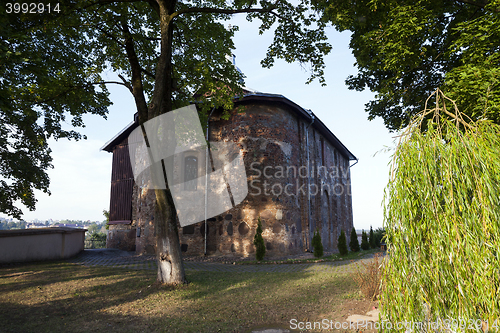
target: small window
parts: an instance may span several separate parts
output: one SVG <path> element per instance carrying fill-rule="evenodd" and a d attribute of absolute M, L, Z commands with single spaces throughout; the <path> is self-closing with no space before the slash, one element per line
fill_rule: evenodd
<path fill-rule="evenodd" d="M 196 179 L 198 175 L 198 161 L 196 157 L 192 156 L 189 156 L 184 158 L 184 189 L 188 191 L 196 191 L 197 189 L 197 182 L 195 181 L 191 181 Z"/>
<path fill-rule="evenodd" d="M 195 231 L 194 226 L 195 225 L 190 225 L 186 226 L 182 228 L 183 234 L 194 234 Z"/>

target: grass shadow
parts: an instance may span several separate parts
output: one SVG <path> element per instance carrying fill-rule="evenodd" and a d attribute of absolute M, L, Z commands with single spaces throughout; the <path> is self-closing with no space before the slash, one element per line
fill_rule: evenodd
<path fill-rule="evenodd" d="M 156 271 L 131 270 L 103 267 L 88 267 L 62 262 L 51 263 L 27 264 L 0 270 L 0 320 L 3 324 L 0 330 L 7 332 L 53 332 L 60 331 L 83 332 L 103 331 L 110 332 L 247 332 L 249 328 L 261 325 L 288 325 L 291 319 L 303 320 L 334 313 L 345 304 L 353 301 L 349 296 L 356 292 L 355 284 L 348 275 L 322 271 L 270 272 L 227 272 L 187 271 L 188 285 L 172 288 L 156 284 Z"/>

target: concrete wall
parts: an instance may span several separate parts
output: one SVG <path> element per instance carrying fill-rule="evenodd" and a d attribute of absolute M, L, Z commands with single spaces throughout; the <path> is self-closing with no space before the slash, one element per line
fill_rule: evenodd
<path fill-rule="evenodd" d="M 60 227 L 56 228 L 45 228 L 12 230 L 0 230 L 0 263 L 7 263 L 52 260 L 63 259 L 71 257 L 81 252 L 84 248 L 85 229 Z"/>

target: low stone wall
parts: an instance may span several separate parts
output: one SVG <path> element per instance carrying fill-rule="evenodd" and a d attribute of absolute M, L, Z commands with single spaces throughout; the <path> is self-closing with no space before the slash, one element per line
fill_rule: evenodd
<path fill-rule="evenodd" d="M 71 228 L 65 227 L 55 227 L 53 228 L 19 229 L 20 230 L 0 230 L 0 263 L 7 263 L 52 260 L 63 259 L 71 257 L 81 252 L 84 248 L 84 241 L 86 229 Z"/>

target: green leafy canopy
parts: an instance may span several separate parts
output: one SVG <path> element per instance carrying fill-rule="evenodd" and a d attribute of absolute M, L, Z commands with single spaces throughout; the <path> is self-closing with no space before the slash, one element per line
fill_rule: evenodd
<path fill-rule="evenodd" d="M 324 32 L 325 24 L 311 8 L 309 0 L 294 1 L 238 0 L 227 1 L 123 0 L 68 0 L 61 3 L 59 13 L 29 14 L 8 14 L 3 11 L 0 18 L 0 212 L 17 217 L 22 215 L 19 202 L 32 211 L 35 207 L 34 189 L 49 193 L 49 181 L 46 170 L 52 167 L 50 151 L 46 141 L 50 138 L 80 139 L 81 135 L 64 125 L 83 126 L 82 115 L 87 113 L 105 116 L 110 102 L 106 84 L 118 84 L 127 88 L 134 96 L 141 123 L 157 115 L 188 104 L 194 101 L 193 93 L 200 91 L 204 93 L 196 97 L 203 120 L 208 110 L 215 108 L 232 109 L 234 95 L 242 95 L 243 77 L 227 58 L 234 46 L 232 39 L 238 27 L 223 24 L 233 15 L 246 14 L 248 20 L 260 20 L 260 33 L 271 29 L 275 36 L 261 65 L 271 67 L 276 58 L 309 66 L 310 81 L 317 79 L 324 84 L 324 57 L 331 49 Z M 116 75 L 116 80 L 105 80 L 103 74 L 110 71 Z"/>
<path fill-rule="evenodd" d="M 23 211 L 18 207 L 19 202 L 34 211 L 36 200 L 34 194 L 35 189 L 48 193 L 49 181 L 46 170 L 52 167 L 50 152 L 47 141 L 51 137 L 57 139 L 61 138 L 80 139 L 81 135 L 75 131 L 66 129 L 63 124 L 68 121 L 74 126 L 83 126 L 82 115 L 88 113 L 105 116 L 109 104 L 106 86 L 96 84 L 100 81 L 98 74 L 103 68 L 94 62 L 91 49 L 77 27 L 83 24 L 78 17 L 53 16 L 8 14 L 1 12 L 0 18 L 0 212 L 19 218 Z"/>
<path fill-rule="evenodd" d="M 500 92 L 499 88 L 500 76 L 500 0 L 486 0 L 472 1 L 464 0 L 442 1 L 423 0 L 419 1 L 373 0 L 350 1 L 338 0 L 316 0 L 315 5 L 324 11 L 324 20 L 331 21 L 339 31 L 348 30 L 352 32 L 350 46 L 355 57 L 358 73 L 347 78 L 346 83 L 350 89 L 361 91 L 367 89 L 376 93 L 375 99 L 365 105 L 370 120 L 379 117 L 383 118 L 386 127 L 391 130 L 397 130 L 407 125 L 412 117 L 424 108 L 425 99 L 438 87 L 450 98 L 456 101 L 460 110 L 474 119 L 487 118 L 500 124 Z"/>

